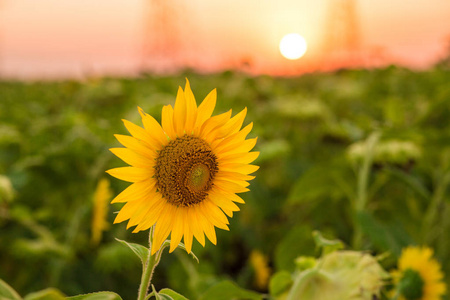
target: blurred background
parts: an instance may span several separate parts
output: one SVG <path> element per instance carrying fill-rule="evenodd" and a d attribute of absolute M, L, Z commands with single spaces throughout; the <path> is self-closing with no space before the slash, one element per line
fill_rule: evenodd
<path fill-rule="evenodd" d="M 416 0 L 406 4 L 402 1 L 381 0 L 376 3 L 366 0 L 319 0 L 314 2 L 298 0 L 226 2 L 215 0 L 210 1 L 194 0 L 190 1 L 176 0 L 159 1 L 155 0 L 97 0 L 92 2 L 63 0 L 0 0 L 0 76 L 8 78 L 81 78 L 94 75 L 135 75 L 142 71 L 163 72 L 189 68 L 202 72 L 219 71 L 225 69 L 238 69 L 252 74 L 291 75 L 314 71 L 328 70 L 346 66 L 375 67 L 394 64 L 415 68 L 427 68 L 447 55 L 450 36 L 450 3 L 445 0 Z M 278 47 L 281 39 L 288 33 L 297 33 L 305 38 L 308 49 L 300 61 L 290 61 L 281 56 Z"/>
<path fill-rule="evenodd" d="M 218 246 L 208 243 L 204 249 L 195 242 L 193 249 L 201 261 L 199 265 L 180 250 L 164 255 L 153 282 L 157 288 L 169 287 L 195 300 L 217 282 L 228 278 L 244 289 L 267 293 L 270 275 L 282 270 L 293 272 L 295 258 L 301 255 L 317 255 L 311 233 L 318 229 L 328 238 L 342 239 L 348 249 L 366 250 L 375 255 L 387 254 L 382 263 L 387 270 L 394 269 L 402 248 L 408 245 L 427 245 L 432 247 L 446 274 L 450 274 L 450 64 L 450 2 L 445 0 L 388 0 L 247 1 L 117 0 L 76 1 L 70 0 L 0 0 L 0 276 L 22 295 L 52 286 L 69 295 L 105 290 L 117 291 L 125 300 L 135 298 L 141 272 L 139 260 L 115 238 L 146 244 L 146 233 L 132 234 L 125 224 L 111 224 L 119 205 L 108 202 L 128 185 L 106 175 L 104 170 L 126 165 L 107 150 L 119 146 L 113 135 L 127 133 L 120 119 L 125 118 L 140 125 L 137 105 L 160 120 L 162 105 L 174 104 L 177 88 L 189 79 L 198 103 L 215 87 L 218 91 L 216 114 L 232 108 L 234 113 L 248 107 L 246 123 L 254 122 L 252 137 L 258 136 L 257 150 L 261 152 L 256 164 L 261 166 L 250 186 L 251 191 L 241 196 L 247 201 L 230 221 L 230 232 L 218 230 Z M 362 211 L 354 203 L 363 198 L 368 202 Z"/>

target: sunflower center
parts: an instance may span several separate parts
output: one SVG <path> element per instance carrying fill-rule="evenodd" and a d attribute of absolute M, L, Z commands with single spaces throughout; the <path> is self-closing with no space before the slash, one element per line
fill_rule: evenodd
<path fill-rule="evenodd" d="M 424 282 L 420 275 L 417 271 L 410 269 L 405 270 L 401 279 L 399 283 L 399 289 L 401 294 L 408 300 L 417 300 L 422 298 L 423 294 L 423 290 Z"/>
<path fill-rule="evenodd" d="M 207 142 L 200 138 L 189 135 L 184 135 L 173 140 L 160 151 L 155 163 L 155 172 L 156 186 L 166 200 L 170 203 L 177 206 L 190 206 L 202 202 L 207 196 L 209 191 L 213 185 L 213 180 L 218 170 L 217 159 Z"/>

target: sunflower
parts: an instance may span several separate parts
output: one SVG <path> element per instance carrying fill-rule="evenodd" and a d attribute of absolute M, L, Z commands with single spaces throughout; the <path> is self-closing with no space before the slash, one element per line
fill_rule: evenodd
<path fill-rule="evenodd" d="M 426 247 L 409 247 L 403 249 L 398 265 L 399 270 L 393 272 L 393 276 L 394 282 L 397 287 L 398 299 L 405 300 L 440 300 L 446 290 L 446 286 L 443 281 L 443 274 L 440 265 L 433 257 L 433 250 Z"/>
<path fill-rule="evenodd" d="M 184 90 L 179 87 L 174 107 L 167 105 L 162 108 L 161 125 L 152 117 L 139 108 L 144 128 L 123 119 L 123 123 L 132 136 L 114 135 L 125 148 L 115 148 L 109 149 L 118 157 L 131 166 L 112 169 L 106 172 L 119 179 L 133 183 L 111 201 L 114 203 L 125 203 L 115 218 L 114 224 L 128 220 L 127 229 L 132 226 L 136 226 L 133 232 L 139 232 L 155 225 L 151 253 L 153 254 L 159 249 L 166 238 L 171 234 L 170 253 L 174 250 L 183 239 L 187 252 L 191 251 L 194 236 L 203 247 L 205 243 L 205 236 L 216 245 L 215 227 L 229 231 L 228 217 L 240 209 L 235 203 L 245 203 L 236 193 L 248 192 L 249 181 L 255 177 L 250 175 L 260 167 L 251 164 L 258 156 L 260 152 L 249 152 L 256 144 L 256 138 L 246 139 L 252 128 L 253 122 L 242 128 L 247 108 L 232 117 L 230 111 L 211 117 L 215 107 L 217 94 L 215 89 L 209 93 L 198 108 L 188 80 Z"/>

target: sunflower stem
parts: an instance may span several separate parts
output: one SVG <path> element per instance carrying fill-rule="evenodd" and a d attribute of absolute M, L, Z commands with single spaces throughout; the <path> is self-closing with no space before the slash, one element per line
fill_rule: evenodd
<path fill-rule="evenodd" d="M 445 198 L 445 192 L 447 188 L 450 183 L 450 172 L 446 172 L 440 179 L 437 184 L 437 186 L 434 192 L 429 205 L 426 211 L 423 223 L 422 230 L 423 242 L 427 244 L 433 242 L 431 241 L 437 237 L 432 235 L 431 236 L 430 232 L 434 232 L 433 230 L 433 226 L 436 226 L 436 222 L 439 216 L 439 212 L 441 208 L 443 202 Z"/>
<path fill-rule="evenodd" d="M 360 167 L 357 179 L 357 196 L 354 203 L 354 225 L 355 229 L 353 239 L 353 249 L 360 249 L 362 245 L 363 234 L 359 219 L 361 216 L 361 214 L 365 212 L 368 200 L 368 194 L 367 196 L 368 187 L 368 183 L 374 156 L 375 148 L 381 134 L 376 131 L 367 138 L 366 143 L 366 151 L 365 155 L 363 159 L 362 166 Z"/>
<path fill-rule="evenodd" d="M 160 249 L 153 255 L 151 254 L 152 250 L 153 230 L 152 226 L 149 232 L 149 253 L 146 261 L 143 267 L 143 273 L 142 273 L 138 296 L 138 300 L 142 300 L 147 299 L 149 287 L 150 287 L 151 281 L 155 268 L 159 262 L 161 255 L 159 255 Z"/>

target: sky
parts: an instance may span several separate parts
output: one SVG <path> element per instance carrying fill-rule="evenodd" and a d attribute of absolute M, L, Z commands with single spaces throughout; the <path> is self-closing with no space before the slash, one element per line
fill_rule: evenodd
<path fill-rule="evenodd" d="M 354 49 L 351 63 L 364 66 L 374 66 L 394 63 L 413 68 L 427 68 L 445 55 L 450 41 L 450 0 L 411 0 L 406 2 L 398 0 L 355 0 L 355 21 L 350 30 L 340 29 L 348 27 L 348 18 L 338 13 L 337 5 L 345 0 L 228 0 L 167 0 L 159 2 L 148 0 L 0 0 L 0 76 L 5 78 L 59 78 L 64 77 L 81 78 L 94 75 L 133 75 L 143 69 L 156 72 L 165 72 L 188 67 L 204 72 L 212 72 L 232 68 L 239 68 L 254 74 L 287 75 L 330 68 L 339 64 L 349 63 L 347 54 L 340 52 L 343 32 L 353 32 L 357 42 Z M 308 49 L 304 57 L 294 61 L 285 59 L 279 52 L 278 43 L 284 35 L 293 32 L 301 34 L 308 42 Z M 336 49 L 325 48 L 327 43 Z M 335 25 L 326 25 L 333 21 Z"/>

